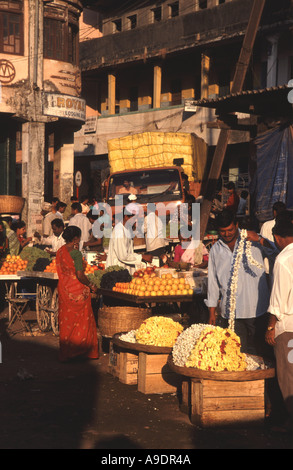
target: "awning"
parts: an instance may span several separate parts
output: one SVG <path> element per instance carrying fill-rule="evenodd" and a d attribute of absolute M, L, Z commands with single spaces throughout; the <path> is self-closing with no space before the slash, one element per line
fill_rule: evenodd
<path fill-rule="evenodd" d="M 241 92 L 220 97 L 210 98 L 198 100 L 193 103 L 197 106 L 202 107 L 214 108 L 217 110 L 217 114 L 223 114 L 237 112 L 256 115 L 277 116 L 292 116 L 292 103 L 289 102 L 288 97 L 290 90 L 292 90 L 292 86 L 284 85 L 283 86 L 279 86 L 261 89 L 247 90 Z"/>

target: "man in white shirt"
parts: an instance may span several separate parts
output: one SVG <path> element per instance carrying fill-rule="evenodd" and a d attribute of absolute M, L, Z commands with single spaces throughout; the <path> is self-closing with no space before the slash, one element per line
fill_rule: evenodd
<path fill-rule="evenodd" d="M 71 209 L 72 217 L 70 218 L 68 226 L 74 225 L 75 226 L 79 227 L 81 230 L 81 237 L 80 242 L 79 249 L 82 250 L 84 243 L 89 241 L 91 237 L 91 232 L 92 226 L 89 220 L 85 214 L 82 214 L 82 208 L 80 203 L 75 202 L 71 205 Z"/>
<path fill-rule="evenodd" d="M 64 215 L 67 205 L 67 204 L 61 201 L 59 201 L 56 206 L 56 216 L 60 217 L 63 221 L 64 220 L 63 217 L 63 213 Z"/>
<path fill-rule="evenodd" d="M 269 239 L 270 241 L 274 241 L 272 230 L 275 224 L 275 220 L 277 216 L 278 215 L 286 210 L 286 205 L 281 201 L 277 201 L 279 202 L 274 203 L 272 208 L 273 212 L 273 219 L 265 222 L 264 223 L 261 228 L 260 234 L 265 238 Z"/>
<path fill-rule="evenodd" d="M 278 201 L 273 204 L 273 209 L 272 207 L 273 215 L 273 219 L 268 221 L 264 222 L 260 230 L 260 232 L 261 236 L 273 242 L 274 242 L 274 238 L 273 235 L 272 230 L 275 224 L 275 220 L 277 216 L 278 215 L 282 212 L 286 210 L 286 206 L 282 201 Z M 266 257 L 264 261 L 266 272 L 270 277 L 272 276 L 273 266 Z M 272 282 L 271 278 L 269 282 Z"/>
<path fill-rule="evenodd" d="M 122 222 L 118 222 L 115 226 L 112 232 L 106 261 L 106 267 L 117 265 L 129 270 L 130 274 L 131 274 L 138 268 L 142 261 L 148 262 L 152 262 L 152 256 L 146 254 L 144 255 L 138 254 L 134 252 L 133 243 L 133 239 L 131 235 L 130 227 L 127 227 L 129 221 L 134 215 L 125 209 Z"/>
<path fill-rule="evenodd" d="M 42 210 L 41 214 L 44 216 L 42 226 L 42 232 L 43 237 L 47 237 L 53 235 L 52 227 L 51 224 L 54 219 L 58 218 L 62 219 L 62 215 L 57 212 L 56 206 L 52 206 L 50 203 L 44 202 L 42 205 Z"/>
<path fill-rule="evenodd" d="M 144 229 L 146 244 L 146 249 L 147 253 L 153 256 L 160 256 L 164 254 L 166 245 L 164 235 L 164 228 L 163 224 L 161 220 L 158 216 L 156 211 L 155 204 L 148 204 L 147 209 L 147 214 L 144 220 Z"/>
<path fill-rule="evenodd" d="M 289 211 L 285 211 L 277 217 L 273 232 L 275 243 L 280 250 L 280 254 L 276 257 L 273 274 L 273 284 L 268 311 L 270 315 L 266 336 L 267 343 L 274 347 L 276 362 L 277 377 L 284 401 L 286 407 L 289 415 L 288 421 L 284 425 L 284 429 L 293 432 L 293 214 Z"/>
<path fill-rule="evenodd" d="M 57 251 L 65 244 L 65 241 L 62 235 L 64 231 L 64 223 L 62 219 L 58 218 L 57 218 L 53 220 L 51 224 L 53 233 L 51 236 L 45 237 L 42 238 L 40 243 L 43 245 L 47 245 L 51 247 L 51 249 L 49 248 L 45 248 L 45 250 L 49 252 L 52 256 L 56 255 Z"/>

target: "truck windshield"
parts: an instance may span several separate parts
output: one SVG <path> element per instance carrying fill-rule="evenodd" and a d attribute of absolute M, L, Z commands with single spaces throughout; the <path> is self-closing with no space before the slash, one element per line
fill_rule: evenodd
<path fill-rule="evenodd" d="M 114 203 L 116 197 L 122 195 L 128 196 L 131 194 L 135 194 L 138 202 L 158 202 L 180 200 L 182 197 L 182 186 L 179 171 L 178 169 L 153 169 L 149 170 L 140 170 L 127 173 L 127 172 L 114 174 L 110 177 L 108 195 L 108 203 Z"/>

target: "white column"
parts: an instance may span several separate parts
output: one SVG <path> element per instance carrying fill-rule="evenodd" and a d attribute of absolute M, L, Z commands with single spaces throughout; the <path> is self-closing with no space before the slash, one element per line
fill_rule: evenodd
<path fill-rule="evenodd" d="M 57 196 L 63 202 L 70 205 L 70 198 L 73 194 L 73 186 L 74 164 L 74 141 L 73 132 L 68 132 L 68 134 L 65 132 L 57 141 L 57 146 L 55 146 L 54 163 L 54 196 Z"/>

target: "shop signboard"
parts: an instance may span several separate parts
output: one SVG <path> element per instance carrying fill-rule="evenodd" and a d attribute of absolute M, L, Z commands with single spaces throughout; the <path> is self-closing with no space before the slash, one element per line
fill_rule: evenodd
<path fill-rule="evenodd" d="M 68 95 L 47 93 L 44 93 L 43 106 L 43 115 L 58 117 L 77 120 L 81 121 L 85 121 L 86 117 L 86 103 L 84 99 L 79 98 Z"/>

